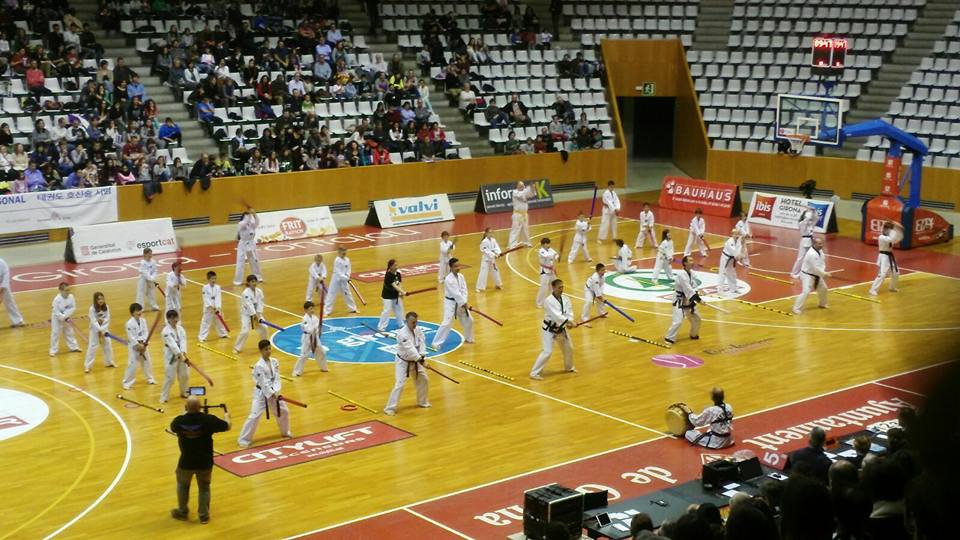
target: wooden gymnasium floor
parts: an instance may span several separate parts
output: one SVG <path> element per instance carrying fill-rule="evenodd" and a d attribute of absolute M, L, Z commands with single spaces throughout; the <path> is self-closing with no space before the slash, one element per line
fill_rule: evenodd
<path fill-rule="evenodd" d="M 393 382 L 393 366 L 334 363 L 325 375 L 309 364 L 305 376 L 284 384 L 284 393 L 310 404 L 308 409 L 290 408 L 295 437 L 377 420 L 414 435 L 399 441 L 245 477 L 215 470 L 211 524 L 199 526 L 193 507 L 190 524 L 172 520 L 168 512 L 175 504 L 173 472 L 178 454 L 175 438 L 163 431 L 181 407 L 175 397 L 164 414 L 126 405 L 117 398 L 127 351 L 113 347 L 120 369 L 104 369 L 100 358 L 91 374 L 83 374 L 81 353 L 47 356 L 49 307 L 60 275 L 73 282 L 80 315 L 85 315 L 93 291 L 104 291 L 113 311 L 112 330 L 120 335 L 135 291 L 134 270 L 119 263 L 76 266 L 63 273 L 59 264 L 14 269 L 18 302 L 30 326 L 0 330 L 5 355 L 0 367 L 0 387 L 35 395 L 49 406 L 49 418 L 34 430 L 0 443 L 4 473 L 1 538 L 39 538 L 59 532 L 66 538 L 155 538 L 172 534 L 182 537 L 281 538 L 310 532 L 316 538 L 502 538 L 523 528 L 516 513 L 523 489 L 556 480 L 613 486 L 624 497 L 696 477 L 704 454 L 662 434 L 664 407 L 679 400 L 703 407 L 711 386 L 722 385 L 738 416 L 734 426 L 740 439 L 862 403 L 885 399 L 916 403 L 937 368 L 923 370 L 953 357 L 960 317 L 960 258 L 955 244 L 897 253 L 903 272 L 900 294 L 882 293 L 877 303 L 831 293 L 829 310 L 817 310 L 812 298 L 803 316 L 791 317 L 734 301 L 720 303 L 730 314 L 701 309 L 704 321 L 699 343 L 683 339 L 668 353 L 703 359 L 697 369 L 669 369 L 650 360 L 667 350 L 612 334 L 610 329 L 660 341 L 670 320 L 670 304 L 616 300 L 637 322 L 633 324 L 616 314 L 572 332 L 579 374 L 564 374 L 558 350 L 541 382 L 526 377 L 540 347 L 533 250 L 521 250 L 500 261 L 505 288 L 475 294 L 480 230 L 491 225 L 503 247 L 511 215 L 468 215 L 449 223 L 386 231 L 363 228 L 341 232 L 338 242 L 348 243 L 355 273 L 382 269 L 389 257 L 405 265 L 435 262 L 438 232 L 448 227 L 458 239 L 457 255 L 473 268 L 466 270 L 473 305 L 505 322 L 503 329 L 477 317 L 476 341 L 431 362 L 462 383 L 458 385 L 430 376 L 430 410 L 415 408 L 413 385 L 407 385 L 397 417 L 347 410 L 329 390 L 380 411 Z M 190 354 L 215 380 L 209 400 L 227 403 L 234 416 L 234 431 L 216 437 L 216 449 L 227 454 L 238 450 L 235 437 L 249 409 L 256 333 L 237 362 L 197 348 L 195 341 L 200 315 L 199 286 L 207 269 L 216 267 L 225 286 L 224 310 L 231 327 L 237 327 L 237 301 L 231 286 L 233 245 L 187 248 L 185 315 Z M 262 248 L 268 319 L 285 327 L 299 321 L 307 267 L 312 253 L 323 252 L 331 266 L 333 240 Z M 841 222 L 842 234 L 828 238 L 829 267 L 845 269 L 830 285 L 863 297 L 874 274 L 875 248 L 859 244 L 857 223 Z M 758 238 L 751 248 L 755 271 L 782 280 L 795 258 L 796 233 L 754 227 Z M 531 212 L 533 242 L 548 234 L 557 246 L 580 208 L 589 210 L 589 200 Z M 799 287 L 741 271 L 740 278 L 752 286 L 746 300 L 787 312 Z M 565 264 L 560 269 L 578 316 L 588 263 Z M 427 321 L 440 322 L 439 292 L 411 296 L 405 305 Z M 689 215 L 655 209 L 659 226 L 673 226 L 676 248 L 684 247 Z M 712 250 L 702 267 L 716 265 L 718 249 L 733 220 L 707 217 Z M 160 388 L 139 381 L 126 396 L 157 406 Z M 378 316 L 380 283 L 358 283 L 369 304 L 360 314 Z M 281 440 L 274 420 L 261 422 L 254 445 L 268 445 Z M 433 272 L 405 279 L 407 290 L 435 285 Z M 608 260 L 615 248 L 597 244 L 593 230 L 589 247 L 595 259 Z M 156 379 L 162 381 L 160 340 L 151 343 Z M 620 233 L 632 247 L 637 222 L 621 220 Z M 640 267 L 652 267 L 653 248 L 638 253 Z M 802 436 L 784 438 L 778 450 L 801 446 Z M 509 380 L 475 370 L 461 360 L 513 378 Z M 624 216 L 637 216 L 639 200 L 626 203 Z M 294 359 L 276 351 L 287 376 Z M 215 349 L 228 352 L 233 339 L 210 342 Z M 743 441 L 733 449 L 764 450 Z M 203 382 L 191 371 L 192 384 Z"/>

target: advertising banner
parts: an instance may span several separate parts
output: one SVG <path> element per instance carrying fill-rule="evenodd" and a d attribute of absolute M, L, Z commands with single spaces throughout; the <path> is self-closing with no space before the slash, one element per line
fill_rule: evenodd
<path fill-rule="evenodd" d="M 404 278 L 430 274 L 437 275 L 439 271 L 439 261 L 429 262 L 399 266 L 397 269 Z M 352 273 L 351 278 L 365 283 L 382 283 L 387 270 L 383 269 L 358 272 Z"/>
<path fill-rule="evenodd" d="M 694 179 L 666 176 L 663 181 L 658 205 L 662 208 L 668 208 L 692 212 L 699 208 L 707 215 L 730 217 L 736 215 L 740 210 L 740 202 L 739 189 L 737 185 Z"/>
<path fill-rule="evenodd" d="M 178 248 L 171 218 L 153 219 L 74 227 L 68 245 L 72 250 L 75 261 L 79 263 L 139 257 L 145 248 L 151 248 L 154 254 L 175 253 Z"/>
<path fill-rule="evenodd" d="M 117 199 L 117 188 L 113 186 L 105 187 L 0 195 L 0 234 L 4 234 L 54 229 L 111 222 L 118 220 Z"/>
<path fill-rule="evenodd" d="M 801 213 L 808 207 L 812 207 L 817 210 L 819 218 L 815 228 L 815 232 L 823 233 L 827 232 L 833 210 L 833 203 L 829 201 L 819 201 L 788 195 L 754 192 L 748 213 L 748 222 L 797 230 Z"/>
<path fill-rule="evenodd" d="M 384 228 L 400 227 L 433 222 L 451 221 L 455 219 L 448 197 L 443 193 L 426 196 L 399 198 L 375 201 L 365 224 Z"/>
<path fill-rule="evenodd" d="M 258 213 L 259 223 L 256 232 L 256 243 L 262 243 L 274 242 L 330 235 L 338 232 L 329 207 L 324 205 L 319 207 L 302 208 Z"/>
<path fill-rule="evenodd" d="M 512 211 L 512 196 L 516 186 L 516 182 L 506 182 L 508 183 L 485 184 L 480 187 L 475 211 L 489 214 L 494 213 L 508 212 Z M 534 189 L 535 197 L 528 200 L 528 209 L 552 207 L 554 203 L 550 182 L 546 179 L 524 181 L 525 185 Z"/>

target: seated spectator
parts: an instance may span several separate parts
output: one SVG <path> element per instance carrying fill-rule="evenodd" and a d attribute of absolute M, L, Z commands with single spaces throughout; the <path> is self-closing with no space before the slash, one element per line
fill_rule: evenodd
<path fill-rule="evenodd" d="M 557 142 L 566 141 L 568 137 L 565 131 L 565 127 L 561 121 L 559 116 L 553 114 L 551 121 L 548 126 L 549 135 L 552 141 Z"/>
<path fill-rule="evenodd" d="M 564 54 L 561 60 L 557 62 L 556 66 L 558 75 L 564 78 L 573 78 L 575 75 L 574 69 L 575 69 L 574 63 L 572 61 L 569 54 Z"/>
<path fill-rule="evenodd" d="M 213 163 L 213 175 L 217 177 L 227 177 L 236 176 L 236 171 L 231 161 L 225 152 L 221 151 L 217 159 Z"/>
<path fill-rule="evenodd" d="M 523 125 L 528 125 L 530 121 L 528 114 L 528 108 L 519 99 L 519 95 L 515 94 L 511 96 L 511 101 L 506 108 L 512 122 Z"/>
<path fill-rule="evenodd" d="M 508 155 L 517 154 L 523 153 L 520 148 L 521 144 L 516 137 L 516 131 L 510 130 L 508 134 L 508 138 L 504 145 L 504 153 Z"/>
<path fill-rule="evenodd" d="M 575 76 L 589 78 L 593 76 L 595 69 L 592 63 L 584 59 L 584 56 L 582 52 L 578 52 L 573 61 L 572 71 Z"/>
<path fill-rule="evenodd" d="M 46 129 L 44 119 L 38 119 L 35 123 L 34 131 L 31 136 L 31 146 L 35 148 L 42 143 L 47 143 L 53 140 L 50 131 Z"/>
<path fill-rule="evenodd" d="M 575 118 L 575 112 L 571 104 L 566 100 L 564 96 L 559 95 L 551 107 L 556 115 L 563 121 L 572 123 Z"/>
<path fill-rule="evenodd" d="M 116 172 L 114 176 L 114 183 L 118 185 L 125 185 L 130 183 L 134 183 L 137 179 L 126 163 L 122 163 L 119 168 Z"/>
<path fill-rule="evenodd" d="M 795 474 L 803 474 L 819 481 L 826 485 L 828 481 L 828 472 L 832 462 L 825 454 L 823 448 L 827 434 L 821 427 L 816 427 L 811 430 L 808 441 L 808 446 L 794 453 L 790 459 L 791 466 L 790 471 Z"/>
<path fill-rule="evenodd" d="M 387 148 L 384 145 L 372 140 L 369 142 L 371 158 L 371 164 L 374 165 L 391 164 L 392 162 Z"/>
<path fill-rule="evenodd" d="M 246 165 L 246 173 L 251 175 L 263 173 L 265 164 L 260 149 L 254 149 Z"/>
<path fill-rule="evenodd" d="M 314 63 L 313 68 L 314 84 L 327 84 L 330 80 L 332 76 L 332 69 L 325 56 L 323 55 L 318 55 Z"/>
<path fill-rule="evenodd" d="M 123 57 L 117 57 L 115 64 L 112 80 L 115 85 L 128 82 L 132 79 L 135 72 L 126 65 Z"/>
<path fill-rule="evenodd" d="M 23 173 L 23 176 L 27 191 L 43 191 L 47 189 L 47 182 L 42 171 L 37 168 L 37 163 L 31 159 Z"/>
<path fill-rule="evenodd" d="M 201 121 L 210 124 L 213 122 L 214 114 L 214 107 L 209 98 L 205 96 L 196 106 L 196 117 Z"/>
<path fill-rule="evenodd" d="M 272 151 L 264 161 L 263 168 L 263 173 L 276 173 L 280 172 L 280 164 L 278 156 L 276 151 Z"/>
<path fill-rule="evenodd" d="M 196 161 L 191 169 L 188 178 L 184 179 L 184 184 L 188 191 L 191 191 L 194 184 L 199 181 L 201 189 L 205 191 L 210 188 L 213 169 L 209 154 L 203 153 L 200 160 Z"/>
<path fill-rule="evenodd" d="M 870 539 L 875 538 L 868 533 L 872 506 L 869 498 L 861 488 L 855 486 L 836 493 L 831 500 L 836 521 L 837 530 L 834 539 L 839 540 L 851 540 Z M 855 467 L 848 462 L 843 462 L 852 467 L 855 473 Z"/>
<path fill-rule="evenodd" d="M 274 103 L 278 104 L 283 104 L 288 99 L 289 93 L 283 73 L 278 73 L 274 80 L 270 84 Z"/>
<path fill-rule="evenodd" d="M 575 142 L 577 149 L 587 149 L 592 148 L 594 141 L 589 129 L 587 126 L 581 126 L 576 133 Z"/>
<path fill-rule="evenodd" d="M 326 34 L 326 38 L 327 42 L 333 46 L 335 46 L 344 40 L 344 38 L 341 32 L 338 28 L 336 23 L 332 22 Z"/>
<path fill-rule="evenodd" d="M 301 96 L 306 93 L 306 88 L 299 72 L 297 72 L 292 79 L 288 82 L 287 86 L 287 90 L 290 95 L 294 95 L 294 92 L 298 92 Z"/>
<path fill-rule="evenodd" d="M 164 122 L 160 127 L 158 131 L 158 136 L 165 144 L 165 146 L 174 144 L 181 145 L 182 140 L 182 136 L 180 128 L 173 120 L 171 117 L 167 117 Z"/>
<path fill-rule="evenodd" d="M 81 182 L 80 187 L 86 188 L 89 187 L 96 187 L 99 182 L 99 173 L 98 168 L 95 162 L 91 160 L 87 162 L 86 166 L 79 173 Z"/>
<path fill-rule="evenodd" d="M 865 463 L 865 460 L 869 454 L 869 451 L 871 446 L 871 442 L 869 437 L 865 435 L 861 435 L 854 438 L 853 443 L 853 447 L 856 453 L 854 458 L 845 458 L 856 466 L 859 470 Z"/>
<path fill-rule="evenodd" d="M 491 98 L 490 102 L 483 111 L 485 117 L 490 126 L 495 128 L 508 125 L 509 123 L 509 117 L 506 111 L 502 110 L 497 103 L 496 98 Z"/>
<path fill-rule="evenodd" d="M 39 100 L 40 96 L 50 94 L 50 92 L 45 86 L 45 76 L 43 71 L 38 66 L 37 61 L 33 60 L 29 63 L 29 67 L 26 71 L 26 75 L 25 79 L 27 91 L 31 93 L 35 98 Z"/>
<path fill-rule="evenodd" d="M 862 483 L 873 505 L 867 526 L 868 532 L 874 540 L 905 540 L 909 538 L 905 526 L 905 503 L 904 499 L 908 477 L 904 470 L 894 459 L 884 456 L 870 461 L 864 466 L 862 476 Z"/>
<path fill-rule="evenodd" d="M 458 96 L 458 109 L 466 116 L 472 115 L 473 111 L 476 106 L 476 101 L 477 97 L 470 84 L 464 84 Z"/>
<path fill-rule="evenodd" d="M 186 183 L 189 176 L 189 170 L 182 162 L 181 158 L 177 157 L 173 159 L 173 163 L 170 167 L 170 178 L 175 181 L 182 181 Z"/>
<path fill-rule="evenodd" d="M 520 144 L 518 153 L 523 154 L 531 154 L 535 153 L 535 144 L 533 138 L 528 137 L 525 141 Z"/>
<path fill-rule="evenodd" d="M 549 134 L 539 134 L 536 138 L 534 142 L 534 153 L 545 153 L 549 151 L 548 142 L 549 138 L 550 138 Z"/>
<path fill-rule="evenodd" d="M 25 171 L 28 167 L 29 161 L 29 157 L 24 148 L 23 144 L 18 143 L 13 146 L 15 147 L 11 156 L 12 168 L 15 171 Z"/>

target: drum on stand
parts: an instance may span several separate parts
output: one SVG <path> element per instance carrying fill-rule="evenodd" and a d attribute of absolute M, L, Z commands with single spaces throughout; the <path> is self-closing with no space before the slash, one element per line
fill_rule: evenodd
<path fill-rule="evenodd" d="M 680 402 L 671 405 L 666 409 L 665 418 L 668 433 L 678 436 L 683 436 L 685 432 L 694 428 L 693 424 L 689 421 L 689 415 L 693 411 L 684 403 Z"/>

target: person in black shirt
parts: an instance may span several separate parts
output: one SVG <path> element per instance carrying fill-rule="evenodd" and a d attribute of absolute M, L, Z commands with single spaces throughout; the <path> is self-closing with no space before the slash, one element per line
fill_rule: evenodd
<path fill-rule="evenodd" d="M 823 447 L 826 439 L 826 433 L 821 427 L 814 427 L 809 434 L 809 446 L 793 453 L 790 457 L 790 470 L 795 473 L 802 474 L 815 479 L 826 485 L 828 481 L 828 472 L 832 462 L 825 454 Z"/>
<path fill-rule="evenodd" d="M 395 314 L 398 328 L 402 327 L 404 323 L 404 310 L 402 298 L 405 294 L 401 286 L 402 277 L 398 270 L 398 266 L 395 259 L 390 259 L 385 273 L 381 296 L 383 301 L 383 310 L 380 316 L 378 326 L 378 330 L 382 331 L 387 328 L 391 311 Z"/>
<path fill-rule="evenodd" d="M 201 405 L 198 397 L 190 396 L 185 403 L 186 414 L 177 417 L 170 423 L 170 430 L 177 435 L 181 453 L 176 471 L 178 507 L 170 511 L 175 519 L 184 520 L 188 519 L 188 503 L 190 487 L 193 475 L 197 476 L 198 492 L 198 510 L 200 522 L 206 524 L 209 520 L 210 487 L 213 463 L 213 434 L 229 430 L 231 426 L 229 413 L 225 409 L 223 421 L 212 415 L 201 412 Z"/>

